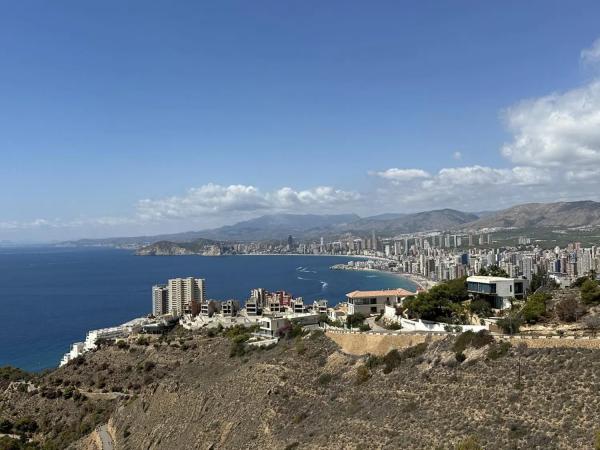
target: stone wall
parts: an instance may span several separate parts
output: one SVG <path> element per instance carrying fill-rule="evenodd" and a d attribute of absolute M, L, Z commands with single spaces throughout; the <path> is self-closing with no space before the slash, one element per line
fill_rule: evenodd
<path fill-rule="evenodd" d="M 367 333 L 327 331 L 326 335 L 339 345 L 344 352 L 353 355 L 363 355 L 367 354 L 384 355 L 393 349 L 398 349 L 407 348 L 425 342 L 433 342 L 444 338 L 448 334 L 441 334 L 425 333 L 419 334 L 415 333 L 407 334 Z"/>
<path fill-rule="evenodd" d="M 452 333 L 397 333 L 357 332 L 329 330 L 325 334 L 339 345 L 345 353 L 355 355 L 364 355 L 368 354 L 383 355 L 393 349 L 404 349 L 425 342 L 437 341 L 456 334 Z M 535 336 L 512 336 L 502 335 L 495 338 L 510 341 L 513 346 L 523 344 L 530 348 L 575 348 L 600 349 L 600 338 L 582 337 L 567 337 L 549 336 L 545 337 Z"/>

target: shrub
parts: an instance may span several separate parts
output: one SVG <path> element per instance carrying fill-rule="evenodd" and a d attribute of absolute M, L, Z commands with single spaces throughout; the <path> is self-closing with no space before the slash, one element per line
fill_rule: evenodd
<path fill-rule="evenodd" d="M 474 314 L 478 315 L 480 317 L 490 317 L 492 314 L 492 309 L 489 302 L 485 300 L 481 299 L 477 299 L 472 301 L 469 306 L 469 310 Z"/>
<path fill-rule="evenodd" d="M 456 352 L 455 354 L 455 358 L 458 363 L 461 363 L 466 360 L 466 357 L 463 352 Z"/>
<path fill-rule="evenodd" d="M 455 340 L 453 345 L 453 349 L 455 353 L 461 353 L 468 347 L 480 348 L 493 342 L 494 340 L 492 336 L 487 331 L 483 330 L 476 333 L 469 330 L 457 336 Z"/>
<path fill-rule="evenodd" d="M 119 340 L 116 344 L 116 346 L 120 349 L 125 349 L 129 348 L 129 345 L 123 340 Z"/>
<path fill-rule="evenodd" d="M 584 319 L 584 323 L 587 328 L 591 330 L 594 335 L 595 336 L 597 332 L 600 327 L 600 316 L 589 316 Z"/>
<path fill-rule="evenodd" d="M 17 368 L 10 366 L 0 367 L 0 379 L 11 381 L 19 381 L 28 380 L 32 377 L 29 373 Z"/>
<path fill-rule="evenodd" d="M 24 448 L 21 442 L 21 441 L 18 440 L 7 436 L 2 436 L 4 437 L 0 437 L 0 450 L 20 450 Z"/>
<path fill-rule="evenodd" d="M 477 439 L 473 436 L 469 436 L 457 444 L 456 449 L 457 450 L 482 450 L 482 448 L 479 443 Z"/>
<path fill-rule="evenodd" d="M 559 319 L 565 322 L 573 322 L 578 320 L 585 312 L 585 308 L 582 306 L 574 295 L 569 295 L 558 302 L 555 308 L 556 313 Z"/>
<path fill-rule="evenodd" d="M 541 319 L 546 313 L 546 306 L 547 302 L 551 299 L 551 295 L 544 293 L 536 293 L 528 297 L 526 302 L 521 311 L 521 315 L 524 321 L 528 323 L 535 323 Z"/>
<path fill-rule="evenodd" d="M 136 340 L 136 344 L 145 346 L 149 345 L 149 341 L 147 337 L 143 336 L 139 336 Z"/>
<path fill-rule="evenodd" d="M 229 355 L 230 357 L 234 357 L 238 356 L 240 357 L 245 355 L 246 354 L 246 350 L 244 342 L 239 341 L 241 342 L 233 342 L 230 351 Z"/>
<path fill-rule="evenodd" d="M 488 359 L 495 360 L 506 355 L 511 347 L 510 342 L 506 341 L 501 342 L 492 344 L 489 349 L 487 355 Z"/>
<path fill-rule="evenodd" d="M 12 429 L 13 425 L 11 421 L 7 419 L 4 419 L 0 421 L 0 433 L 9 434 Z"/>
<path fill-rule="evenodd" d="M 385 326 L 386 329 L 391 330 L 398 330 L 402 329 L 402 326 L 398 323 L 396 321 Z"/>
<path fill-rule="evenodd" d="M 330 383 L 332 379 L 332 375 L 327 373 L 322 373 L 318 378 L 318 384 L 324 386 Z"/>
<path fill-rule="evenodd" d="M 306 351 L 306 347 L 303 341 L 301 340 L 297 340 L 295 346 L 296 351 L 299 355 L 303 355 Z"/>
<path fill-rule="evenodd" d="M 399 352 L 395 348 L 386 354 L 382 359 L 385 366 L 383 370 L 384 373 L 389 373 L 399 366 L 402 361 L 402 357 Z"/>
<path fill-rule="evenodd" d="M 523 322 L 520 316 L 514 314 L 510 314 L 504 318 L 498 320 L 497 325 L 507 334 L 514 334 L 518 333 Z"/>
<path fill-rule="evenodd" d="M 148 372 L 154 369 L 156 365 L 153 361 L 146 361 L 144 364 L 144 371 L 147 372 Z"/>
<path fill-rule="evenodd" d="M 348 327 L 353 327 L 353 328 L 361 326 L 365 320 L 365 316 L 363 314 L 359 313 L 354 313 L 356 314 L 349 315 L 347 316 L 346 321 Z"/>
<path fill-rule="evenodd" d="M 371 329 L 370 325 L 366 323 L 362 323 L 364 324 L 360 324 L 358 328 L 362 332 L 370 331 Z"/>
<path fill-rule="evenodd" d="M 357 385 L 363 384 L 364 383 L 370 379 L 371 375 L 369 370 L 366 366 L 362 365 L 357 368 L 356 375 L 356 379 L 355 381 Z"/>
<path fill-rule="evenodd" d="M 23 417 L 15 422 L 14 429 L 19 433 L 34 433 L 38 428 L 37 422 L 29 417 Z"/>
<path fill-rule="evenodd" d="M 600 287 L 599 283 L 591 279 L 586 279 L 581 286 L 581 298 L 584 304 L 596 304 L 600 303 Z"/>

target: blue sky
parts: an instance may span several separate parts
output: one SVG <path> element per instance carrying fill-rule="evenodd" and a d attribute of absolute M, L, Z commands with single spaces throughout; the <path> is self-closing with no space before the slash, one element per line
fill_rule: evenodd
<path fill-rule="evenodd" d="M 600 162 L 600 87 L 596 84 L 600 59 L 600 5 L 596 2 L 292 2 L 270 1 L 246 2 L 25 1 L 2 3 L 0 12 L 0 239 L 43 240 L 180 231 L 207 228 L 271 212 L 356 212 L 360 214 L 423 210 L 446 207 L 470 210 L 490 209 L 490 198 L 498 208 L 527 201 L 597 199 Z"/>

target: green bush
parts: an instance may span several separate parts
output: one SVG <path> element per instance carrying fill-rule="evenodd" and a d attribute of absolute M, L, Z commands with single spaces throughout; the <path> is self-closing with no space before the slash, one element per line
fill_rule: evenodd
<path fill-rule="evenodd" d="M 477 439 L 473 436 L 469 436 L 457 444 L 456 449 L 457 450 L 482 450 L 482 448 L 479 443 Z"/>
<path fill-rule="evenodd" d="M 525 322 L 530 323 L 535 323 L 539 321 L 546 313 L 546 307 L 547 303 L 551 298 L 550 294 L 544 293 L 536 293 L 528 297 L 526 302 L 521 311 L 521 316 Z"/>
<path fill-rule="evenodd" d="M 457 362 L 461 363 L 466 360 L 466 357 L 463 352 L 459 352 L 455 353 L 455 358 Z"/>
<path fill-rule="evenodd" d="M 491 306 L 489 302 L 483 299 L 478 299 L 472 301 L 469 305 L 469 309 L 471 313 L 475 314 L 480 317 L 490 317 L 492 314 L 492 310 Z"/>
<path fill-rule="evenodd" d="M 355 383 L 358 385 L 362 384 L 369 380 L 371 376 L 369 369 L 366 366 L 362 365 L 357 368 L 356 374 L 356 378 Z"/>
<path fill-rule="evenodd" d="M 354 328 L 359 327 L 362 325 L 366 318 L 363 314 L 359 313 L 354 313 L 356 314 L 348 315 L 346 319 L 346 323 L 348 327 L 352 327 Z"/>
<path fill-rule="evenodd" d="M 34 433 L 38 428 L 37 422 L 29 417 L 23 417 L 15 422 L 14 427 L 15 431 L 22 434 L 29 433 Z"/>
<path fill-rule="evenodd" d="M 0 379 L 11 381 L 25 381 L 31 379 L 32 375 L 27 372 L 15 367 L 9 366 L 0 367 Z"/>
<path fill-rule="evenodd" d="M 11 421 L 7 419 L 2 419 L 4 420 L 0 420 L 0 433 L 9 434 L 12 430 L 13 425 Z"/>
<path fill-rule="evenodd" d="M 408 297 L 404 300 L 403 305 L 407 312 L 409 317 L 442 322 L 455 323 L 462 323 L 466 319 L 465 314 L 465 310 L 461 303 L 469 298 L 467 290 L 466 277 L 452 280 L 439 284 L 425 292 L 421 292 L 415 296 Z"/>
<path fill-rule="evenodd" d="M 569 295 L 558 302 L 555 308 L 555 311 L 559 319 L 565 322 L 572 322 L 576 321 L 585 314 L 585 307 L 579 303 L 578 299 L 573 295 Z"/>
<path fill-rule="evenodd" d="M 598 282 L 588 278 L 589 279 L 585 280 L 581 286 L 581 298 L 583 303 L 588 304 L 596 304 L 600 303 L 600 286 Z"/>
<path fill-rule="evenodd" d="M 467 347 L 480 348 L 486 345 L 491 344 L 494 340 L 490 333 L 485 330 L 482 330 L 476 333 L 470 330 L 457 336 L 454 342 L 453 347 L 453 351 L 456 353 L 462 353 Z"/>
<path fill-rule="evenodd" d="M 487 358 L 491 360 L 495 360 L 508 354 L 509 349 L 510 350 L 511 346 L 510 342 L 506 341 L 502 341 L 499 343 L 495 343 L 491 345 L 487 353 Z"/>
<path fill-rule="evenodd" d="M 318 378 L 318 384 L 322 385 L 323 386 L 327 385 L 331 382 L 332 378 L 332 375 L 327 373 L 322 373 Z"/>
<path fill-rule="evenodd" d="M 497 325 L 507 334 L 514 334 L 518 333 L 523 322 L 523 321 L 519 315 L 511 314 L 508 316 L 498 320 Z"/>

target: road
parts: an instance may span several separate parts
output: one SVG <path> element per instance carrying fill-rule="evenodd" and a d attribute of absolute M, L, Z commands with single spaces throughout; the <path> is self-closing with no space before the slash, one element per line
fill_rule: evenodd
<path fill-rule="evenodd" d="M 112 437 L 108 430 L 107 425 L 103 425 L 99 427 L 98 426 L 97 432 L 100 438 L 102 446 L 102 450 L 114 450 L 114 442 Z"/>

